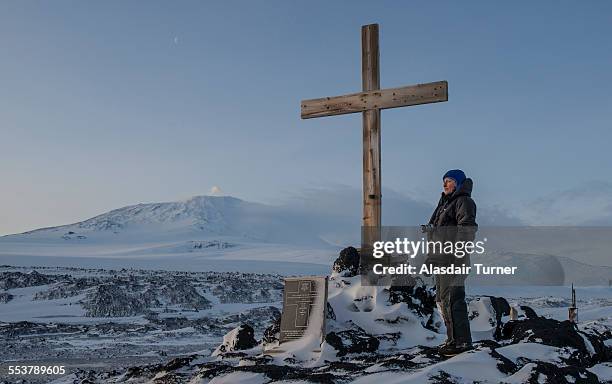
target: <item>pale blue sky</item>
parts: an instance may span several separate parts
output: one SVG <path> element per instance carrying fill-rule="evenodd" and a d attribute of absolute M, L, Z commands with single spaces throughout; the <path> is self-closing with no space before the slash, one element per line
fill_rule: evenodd
<path fill-rule="evenodd" d="M 608 1 L 417 2 L 295 1 L 186 1 L 12 2 L 0 2 L 0 177 L 0 234 L 81 220 L 114 208 L 139 202 L 168 201 L 206 193 L 216 184 L 226 193 L 246 200 L 275 203 L 308 188 L 334 185 L 361 186 L 361 117 L 357 115 L 300 121 L 299 100 L 360 91 L 360 25 L 376 22 L 381 26 L 381 86 L 389 87 L 448 79 L 450 102 L 383 111 L 382 128 L 383 186 L 404 194 L 435 203 L 443 174 L 449 168 L 462 168 L 476 180 L 475 194 L 481 204 L 510 207 L 608 180 L 612 162 L 608 154 L 612 136 L 612 3 Z"/>

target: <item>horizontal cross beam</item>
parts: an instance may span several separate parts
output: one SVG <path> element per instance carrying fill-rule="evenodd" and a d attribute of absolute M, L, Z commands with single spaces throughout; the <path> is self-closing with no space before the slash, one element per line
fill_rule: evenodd
<path fill-rule="evenodd" d="M 437 82 L 393 88 L 363 92 L 339 96 L 305 100 L 301 101 L 301 118 L 304 119 L 345 114 L 361 112 L 368 110 L 384 109 L 423 104 L 440 102 L 444 102 L 448 100 L 448 84 L 446 80 Z"/>

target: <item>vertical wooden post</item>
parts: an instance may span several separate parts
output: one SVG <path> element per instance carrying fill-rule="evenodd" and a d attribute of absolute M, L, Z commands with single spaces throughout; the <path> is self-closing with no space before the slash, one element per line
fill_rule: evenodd
<path fill-rule="evenodd" d="M 380 134 L 380 109 L 374 109 L 363 112 L 363 213 L 362 226 L 367 227 L 381 227 L 381 158 L 380 147 L 381 143 Z M 379 51 L 379 31 L 378 24 L 363 25 L 361 30 L 362 44 L 362 81 L 363 91 L 380 90 Z"/>
<path fill-rule="evenodd" d="M 571 305 L 568 310 L 568 313 L 569 321 L 573 323 L 577 323 L 578 321 L 578 313 L 576 305 L 576 295 L 574 287 L 572 282 L 572 289 L 571 287 L 572 296 L 572 300 Z"/>

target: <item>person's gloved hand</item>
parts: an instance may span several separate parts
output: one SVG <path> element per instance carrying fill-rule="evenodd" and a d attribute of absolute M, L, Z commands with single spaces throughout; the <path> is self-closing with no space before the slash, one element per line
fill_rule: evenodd
<path fill-rule="evenodd" d="M 425 225 L 420 225 L 421 231 L 423 233 L 428 233 L 432 232 L 433 228 L 432 224 L 423 224 Z"/>

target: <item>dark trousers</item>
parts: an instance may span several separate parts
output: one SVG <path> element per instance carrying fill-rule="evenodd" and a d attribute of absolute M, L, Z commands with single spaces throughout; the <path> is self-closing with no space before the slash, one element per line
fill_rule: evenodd
<path fill-rule="evenodd" d="M 435 275 L 436 287 L 436 300 L 442 312 L 447 331 L 447 342 L 457 344 L 466 343 L 471 344 L 472 341 L 465 297 L 465 283 L 466 275 Z"/>

